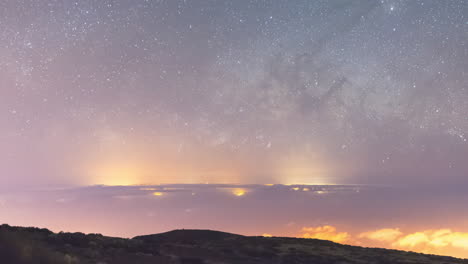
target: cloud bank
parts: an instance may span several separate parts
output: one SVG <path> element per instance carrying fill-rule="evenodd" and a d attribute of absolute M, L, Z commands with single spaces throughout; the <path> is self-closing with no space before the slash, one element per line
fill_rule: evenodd
<path fill-rule="evenodd" d="M 439 254 L 456 255 L 462 257 L 468 256 L 462 253 L 464 250 L 468 250 L 468 232 L 464 232 L 454 231 L 450 229 L 435 229 L 412 232 L 404 232 L 397 228 L 385 228 L 363 232 L 353 235 L 349 232 L 342 231 L 338 231 L 336 227 L 328 225 L 315 227 L 306 227 L 302 228 L 301 233 L 298 237 L 328 240 L 339 243 L 364 246 L 376 247 L 380 247 L 434 254 Z"/>

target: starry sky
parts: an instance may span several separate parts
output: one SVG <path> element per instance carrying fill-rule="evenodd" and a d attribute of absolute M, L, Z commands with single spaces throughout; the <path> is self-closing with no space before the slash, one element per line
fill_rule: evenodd
<path fill-rule="evenodd" d="M 468 3 L 464 0 L 439 1 L 407 0 L 261 1 L 93 0 L 1 0 L 0 5 L 0 185 L 118 185 L 176 183 L 193 183 L 442 184 L 468 184 Z"/>

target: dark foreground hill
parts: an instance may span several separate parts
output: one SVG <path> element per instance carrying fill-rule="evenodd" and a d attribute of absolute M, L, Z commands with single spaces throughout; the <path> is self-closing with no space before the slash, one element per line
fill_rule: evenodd
<path fill-rule="evenodd" d="M 394 264 L 414 263 L 421 264 L 426 263 L 443 264 L 468 263 L 468 261 L 454 258 L 392 250 L 347 246 L 327 241 L 310 239 L 249 237 L 215 231 L 203 230 L 178 230 L 160 234 L 136 237 L 132 239 L 127 239 L 107 237 L 97 234 L 69 233 L 54 233 L 46 229 L 14 227 L 3 224 L 0 228 L 0 263 L 11 264 L 30 264 L 34 263 L 47 264 L 51 263 L 84 264 L 92 263 L 109 264 L 143 264 L 147 263 L 160 264 L 168 263 L 193 264 L 235 263 L 244 264 L 256 263 L 279 264 L 293 263 L 322 264 L 346 264 L 357 263 Z"/>

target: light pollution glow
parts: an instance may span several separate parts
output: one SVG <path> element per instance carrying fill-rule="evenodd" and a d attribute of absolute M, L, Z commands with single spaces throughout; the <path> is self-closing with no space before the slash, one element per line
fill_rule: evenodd
<path fill-rule="evenodd" d="M 238 189 L 235 189 L 231 192 L 236 196 L 243 196 L 248 192 L 244 189 L 241 189 L 237 188 Z"/>
<path fill-rule="evenodd" d="M 148 153 L 143 156 L 133 155 L 131 149 L 124 152 L 105 152 L 99 155 L 94 155 L 92 159 L 84 166 L 89 168 L 84 171 L 86 181 L 79 184 L 92 185 L 100 184 L 112 186 L 115 185 L 123 186 L 149 184 L 190 183 L 221 183 L 225 184 L 234 183 L 262 183 L 255 179 L 248 180 L 246 176 L 255 173 L 255 169 L 246 168 L 240 163 L 228 166 L 221 166 L 217 169 L 210 168 L 209 164 L 205 169 L 200 169 L 201 164 L 197 164 L 198 169 L 190 169 L 191 164 L 179 165 L 177 160 L 172 160 L 162 159 L 158 162 L 150 161 L 147 157 L 152 157 L 157 160 L 157 153 Z M 327 185 L 334 183 L 332 178 L 327 176 L 331 171 L 326 169 L 324 165 L 317 163 L 309 164 L 301 158 L 296 161 L 293 157 L 273 167 L 264 169 L 276 183 L 293 185 L 302 184 Z M 219 160 L 214 163 L 224 164 L 227 162 Z M 213 163 L 214 159 L 208 162 Z M 234 163 L 231 159 L 230 163 Z M 183 180 L 180 175 L 183 175 Z"/>

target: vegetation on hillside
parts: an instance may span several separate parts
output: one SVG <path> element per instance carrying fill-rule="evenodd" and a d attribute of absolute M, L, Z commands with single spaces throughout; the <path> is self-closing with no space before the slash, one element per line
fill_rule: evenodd
<path fill-rule="evenodd" d="M 0 255 L 1 263 L 16 264 L 57 264 L 61 263 L 72 264 L 144 264 L 148 263 L 187 264 L 235 263 L 250 264 L 266 263 L 271 264 L 300 264 L 304 263 L 323 264 L 362 264 L 366 263 L 385 264 L 421 264 L 428 263 L 447 264 L 468 263 L 468 260 L 439 256 L 392 250 L 359 247 L 343 245 L 327 241 L 313 239 L 249 237 L 215 231 L 203 230 L 177 230 L 161 234 L 136 237 L 132 239 L 127 239 L 108 237 L 97 234 L 69 233 L 54 233 L 46 229 L 14 227 L 3 224 L 0 228 Z"/>

